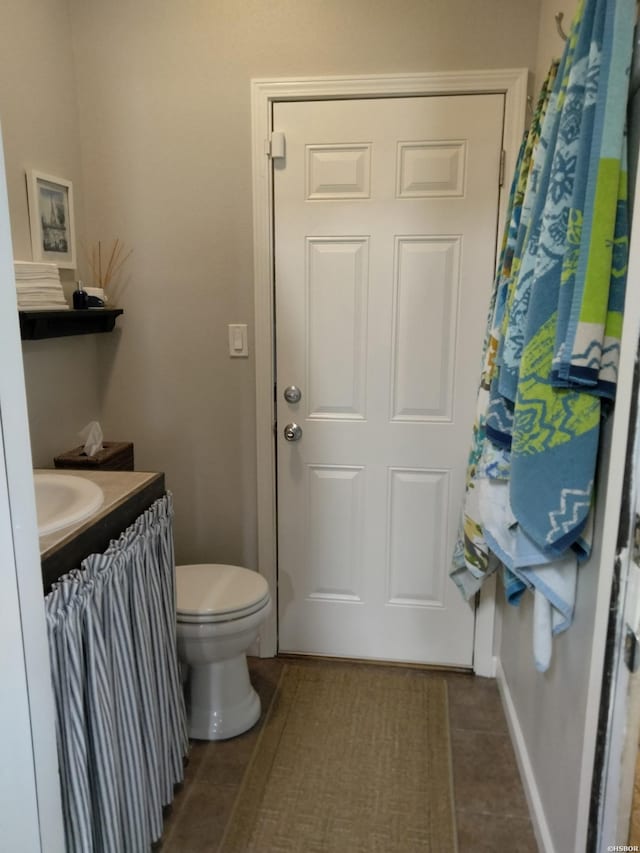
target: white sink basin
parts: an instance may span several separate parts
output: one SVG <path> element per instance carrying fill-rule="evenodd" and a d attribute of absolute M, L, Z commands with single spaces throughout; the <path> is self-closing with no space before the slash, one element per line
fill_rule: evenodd
<path fill-rule="evenodd" d="M 74 475 L 53 473 L 35 473 L 34 478 L 39 537 L 85 520 L 97 511 L 103 504 L 104 496 L 101 488 L 91 481 Z"/>

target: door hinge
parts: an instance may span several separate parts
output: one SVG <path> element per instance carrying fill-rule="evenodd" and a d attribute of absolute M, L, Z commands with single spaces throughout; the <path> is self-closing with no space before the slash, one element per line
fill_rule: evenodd
<path fill-rule="evenodd" d="M 271 133 L 269 140 L 265 140 L 265 154 L 272 159 L 281 159 L 285 157 L 286 149 L 285 134 L 282 132 L 274 132 Z"/>
<path fill-rule="evenodd" d="M 506 155 L 506 150 L 502 149 L 500 156 L 499 173 L 499 185 L 501 188 L 504 184 L 505 173 Z"/>

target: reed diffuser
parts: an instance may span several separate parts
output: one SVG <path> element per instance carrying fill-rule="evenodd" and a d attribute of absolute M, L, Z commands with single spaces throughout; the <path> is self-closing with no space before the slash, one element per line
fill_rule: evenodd
<path fill-rule="evenodd" d="M 89 260 L 93 277 L 96 287 L 101 288 L 105 294 L 105 300 L 108 301 L 109 292 L 122 268 L 134 250 L 130 249 L 127 253 L 124 245 L 117 237 L 113 242 L 110 250 L 103 250 L 102 240 L 92 246 Z"/>

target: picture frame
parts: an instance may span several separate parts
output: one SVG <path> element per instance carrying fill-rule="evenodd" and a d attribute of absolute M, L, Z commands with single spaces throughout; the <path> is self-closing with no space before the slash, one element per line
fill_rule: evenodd
<path fill-rule="evenodd" d="M 76 266 L 76 248 L 73 199 L 73 189 L 71 181 L 42 173 L 32 169 L 27 175 L 27 190 L 33 262 L 54 262 L 58 268 L 73 270 Z"/>

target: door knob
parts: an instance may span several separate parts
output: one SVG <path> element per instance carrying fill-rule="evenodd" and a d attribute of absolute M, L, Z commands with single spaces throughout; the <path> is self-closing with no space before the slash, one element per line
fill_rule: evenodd
<path fill-rule="evenodd" d="M 294 442 L 300 440 L 302 433 L 302 428 L 298 425 L 294 423 L 289 423 L 284 428 L 284 439 L 290 442 Z"/>
<path fill-rule="evenodd" d="M 290 385 L 284 390 L 283 394 L 284 398 L 288 403 L 293 404 L 297 403 L 301 400 L 302 394 L 299 388 L 294 385 Z"/>

